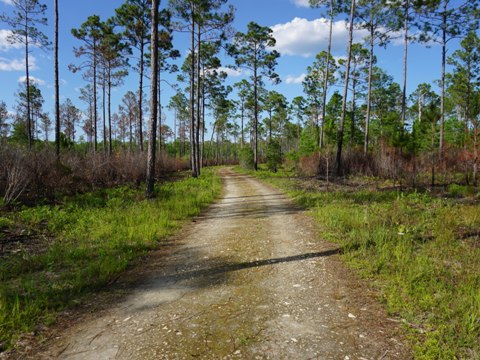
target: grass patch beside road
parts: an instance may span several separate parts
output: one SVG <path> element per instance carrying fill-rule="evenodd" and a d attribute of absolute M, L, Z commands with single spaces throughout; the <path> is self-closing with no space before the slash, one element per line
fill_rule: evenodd
<path fill-rule="evenodd" d="M 416 359 L 480 359 L 480 206 L 478 190 L 468 190 L 452 187 L 446 197 L 433 196 L 427 193 L 377 189 L 373 186 L 357 190 L 351 187 L 333 186 L 325 192 L 325 184 L 315 180 L 301 180 L 290 174 L 280 172 L 275 174 L 265 171 L 247 172 L 286 191 L 296 202 L 309 209 L 320 225 L 323 239 L 342 245 L 344 249 L 343 259 L 377 289 L 390 315 L 403 319 Z M 323 186 L 314 187 L 312 183 Z"/>
<path fill-rule="evenodd" d="M 144 200 L 143 190 L 126 186 L 80 195 L 55 206 L 36 206 L 15 212 L 0 214 L 0 227 L 14 231 L 50 238 L 46 245 L 36 251 L 19 250 L 0 259 L 0 341 L 5 349 L 12 345 L 21 333 L 30 331 L 39 324 L 47 325 L 53 321 L 57 313 L 86 294 L 100 288 L 124 271 L 131 261 L 158 247 L 165 238 L 179 228 L 184 219 L 197 215 L 218 196 L 221 188 L 220 180 L 213 170 L 205 169 L 200 179 L 186 178 L 178 181 L 168 182 L 156 187 L 156 200 Z"/>

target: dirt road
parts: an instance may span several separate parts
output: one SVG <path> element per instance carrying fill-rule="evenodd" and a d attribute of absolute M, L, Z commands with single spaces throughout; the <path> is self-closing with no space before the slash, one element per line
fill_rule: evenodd
<path fill-rule="evenodd" d="M 154 271 L 121 302 L 104 312 L 90 316 L 62 332 L 41 354 L 36 354 L 34 358 L 87 359 L 189 359 L 193 358 L 216 359 L 232 358 L 255 359 L 409 359 L 408 351 L 397 338 L 398 330 L 395 323 L 388 320 L 380 305 L 374 301 L 365 286 L 355 279 L 339 262 L 336 248 L 321 241 L 311 219 L 298 209 L 281 193 L 252 178 L 222 170 L 225 188 L 223 197 L 205 213 L 184 230 L 173 251 L 155 264 Z"/>

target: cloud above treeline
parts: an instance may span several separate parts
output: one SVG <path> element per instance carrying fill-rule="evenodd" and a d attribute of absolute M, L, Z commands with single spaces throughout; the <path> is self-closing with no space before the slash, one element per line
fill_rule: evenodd
<path fill-rule="evenodd" d="M 34 84 L 44 86 L 42 85 L 46 85 L 46 83 L 44 80 L 37 78 L 33 76 L 29 76 L 29 81 Z M 21 76 L 20 78 L 19 76 L 18 82 L 23 83 L 27 82 L 26 81 L 26 76 Z"/>
<path fill-rule="evenodd" d="M 303 73 L 301 75 L 297 76 L 287 75 L 285 79 L 285 83 L 288 84 L 301 84 L 304 80 L 307 74 Z"/>
<path fill-rule="evenodd" d="M 0 71 L 25 71 L 25 60 L 23 59 L 9 59 L 1 57 L 0 58 Z M 30 55 L 29 60 L 29 68 L 30 70 L 34 70 L 38 69 L 36 62 L 36 58 L 34 56 Z"/>
<path fill-rule="evenodd" d="M 291 0 L 296 6 L 301 7 L 310 7 L 309 2 L 309 0 Z"/>
<path fill-rule="evenodd" d="M 2 2 L 9 5 L 13 5 L 13 4 L 12 0 L 0 0 Z"/>
<path fill-rule="evenodd" d="M 329 20 L 324 18 L 309 20 L 302 18 L 295 17 L 294 19 L 286 23 L 272 26 L 273 35 L 276 40 L 276 44 L 275 48 L 283 55 L 310 57 L 327 48 L 329 31 Z M 342 53 L 346 52 L 348 41 L 348 27 L 345 21 L 340 20 L 333 23 L 332 42 L 332 53 Z M 367 30 L 354 30 L 354 42 L 361 42 L 368 34 Z"/>

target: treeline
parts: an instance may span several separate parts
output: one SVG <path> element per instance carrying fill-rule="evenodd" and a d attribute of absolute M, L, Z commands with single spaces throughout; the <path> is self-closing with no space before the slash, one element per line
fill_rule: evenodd
<path fill-rule="evenodd" d="M 319 53 L 307 69 L 303 84 L 304 94 L 288 101 L 285 96 L 270 88 L 281 80 L 275 70 L 279 54 L 270 28 L 251 22 L 245 32 L 236 32 L 232 27 L 235 10 L 226 0 L 171 0 L 158 6 L 152 0 L 126 0 L 108 20 L 93 14 L 71 33 L 82 44 L 73 50 L 79 61 L 69 65 L 71 71 L 81 74 L 87 83 L 79 98 L 84 105 L 81 110 L 70 98 L 60 104 L 58 90 L 54 119 L 43 108 L 43 94 L 29 73 L 28 58 L 31 45 L 49 47 L 49 41 L 38 25 L 46 25 L 46 7 L 37 0 L 12 0 L 13 14 L 0 16 L 11 31 L 8 41 L 24 44 L 26 59 L 25 81 L 16 92 L 17 102 L 14 115 L 9 113 L 4 102 L 0 102 L 0 135 L 2 144 L 23 144 L 37 152 L 54 138 L 57 160 L 70 149 L 84 154 L 91 153 L 107 159 L 116 154 L 144 154 L 150 145 L 149 155 L 156 154 L 189 160 L 193 176 L 199 176 L 203 165 L 238 162 L 256 169 L 259 162 L 266 161 L 273 171 L 285 160 L 298 170 L 315 175 L 359 173 L 435 183 L 439 171 L 442 181 L 478 182 L 478 136 L 480 105 L 480 41 L 478 37 L 479 1 L 423 0 L 366 0 L 336 1 L 310 0 L 310 5 L 329 19 L 330 29 L 327 50 Z M 438 43 L 441 48 L 441 70 L 437 94 L 431 84 L 421 84 L 412 94 L 407 94 L 408 47 L 414 41 L 426 44 Z M 377 64 L 375 49 L 400 38 L 404 44 L 403 81 L 399 84 Z M 349 39 L 346 58 L 337 60 L 331 52 L 333 22 L 342 12 L 348 16 Z M 165 104 L 174 115 L 172 128 L 166 124 L 160 97 L 165 72 L 177 72 L 176 93 Z M 120 85 L 131 70 L 138 74 L 138 89 L 123 94 L 118 109 L 112 109 L 112 89 Z M 226 84 L 227 74 L 218 54 L 225 48 L 234 62 L 233 69 L 244 69 L 245 78 L 232 86 Z M 175 63 L 180 54 L 173 41 L 176 31 L 189 34 L 188 56 L 180 66 Z M 353 31 L 360 28 L 369 33 L 362 43 L 353 43 Z M 448 53 L 451 41 L 460 38 L 460 49 Z M 58 45 L 58 21 L 55 21 L 54 45 Z M 3 182 L 8 183 L 8 167 L 4 167 Z M 145 84 L 150 84 L 150 95 L 145 94 Z M 212 119 L 212 126 L 207 129 L 208 114 Z M 336 85 L 342 87 L 343 91 L 333 91 Z M 146 125 L 146 114 L 150 114 L 150 123 Z M 53 3 L 58 14 L 57 0 Z"/>

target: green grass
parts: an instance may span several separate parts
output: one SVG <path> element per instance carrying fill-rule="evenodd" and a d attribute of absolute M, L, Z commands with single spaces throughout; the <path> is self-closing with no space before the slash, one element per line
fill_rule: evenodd
<path fill-rule="evenodd" d="M 73 199 L 66 199 L 62 205 L 26 208 L 18 212 L 8 214 L 0 218 L 2 226 L 15 226 L 23 228 L 25 232 L 40 233 L 53 237 L 53 241 L 45 252 L 31 255 L 25 251 L 5 258 L 0 263 L 0 342 L 9 348 L 21 333 L 30 331 L 38 324 L 51 324 L 58 312 L 79 299 L 84 295 L 102 287 L 123 271 L 134 259 L 159 246 L 163 240 L 181 226 L 182 220 L 196 215 L 217 197 L 221 187 L 220 180 L 212 170 L 205 169 L 200 179 L 188 178 L 178 181 L 164 183 L 156 188 L 156 200 L 144 200 L 143 189 L 124 187 L 99 191 L 78 196 Z"/>
<path fill-rule="evenodd" d="M 259 171 L 255 176 L 265 179 L 272 184 L 283 189 L 300 204 L 309 209 L 320 225 L 323 239 L 340 244 L 345 249 L 343 258 L 347 264 L 368 280 L 377 290 L 389 313 L 405 320 L 405 329 L 417 359 L 480 359 L 480 203 L 473 201 L 462 202 L 457 199 L 433 197 L 426 193 L 370 190 L 353 191 L 347 189 L 324 192 L 302 190 L 301 181 L 283 173 L 272 174 L 266 171 Z M 476 192 L 469 188 L 449 187 L 450 196 L 471 195 L 474 200 Z"/>

